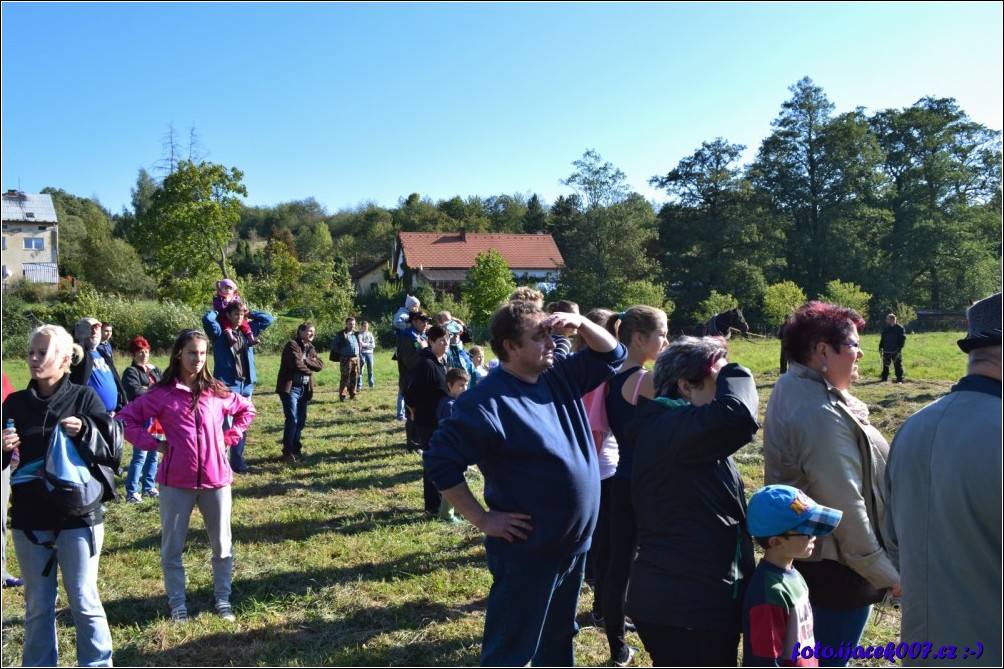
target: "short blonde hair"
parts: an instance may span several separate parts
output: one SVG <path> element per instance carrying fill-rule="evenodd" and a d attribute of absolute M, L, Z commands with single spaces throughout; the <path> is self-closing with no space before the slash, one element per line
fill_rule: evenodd
<path fill-rule="evenodd" d="M 83 359 L 84 352 L 81 346 L 75 342 L 67 330 L 61 326 L 50 324 L 44 324 L 31 331 L 28 338 L 28 347 L 38 336 L 49 338 L 49 345 L 46 351 L 45 361 L 47 362 L 57 357 L 65 357 L 65 361 L 60 364 L 60 372 L 68 372 L 75 357 L 78 361 Z"/>

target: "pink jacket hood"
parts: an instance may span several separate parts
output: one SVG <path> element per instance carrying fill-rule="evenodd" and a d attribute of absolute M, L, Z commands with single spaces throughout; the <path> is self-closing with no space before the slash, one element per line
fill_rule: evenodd
<path fill-rule="evenodd" d="M 177 488 L 194 489 L 218 488 L 231 484 L 233 477 L 224 440 L 224 417 L 234 417 L 232 428 L 244 434 L 257 412 L 250 400 L 235 392 L 222 399 L 207 389 L 199 398 L 197 412 L 191 411 L 192 390 L 177 381 L 173 387 L 155 386 L 128 404 L 116 417 L 125 423 L 125 438 L 140 450 L 155 450 L 162 444 L 145 429 L 149 419 L 156 418 L 164 429 L 166 451 L 157 472 L 156 479 L 159 484 Z"/>

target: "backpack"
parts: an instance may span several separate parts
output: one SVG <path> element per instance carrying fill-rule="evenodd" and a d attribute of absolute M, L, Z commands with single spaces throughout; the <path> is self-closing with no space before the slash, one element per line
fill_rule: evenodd
<path fill-rule="evenodd" d="M 49 442 L 45 458 L 21 465 L 11 477 L 11 485 L 30 485 L 36 488 L 35 493 L 44 495 L 58 510 L 63 519 L 85 517 L 99 507 L 105 495 L 105 484 L 93 474 L 75 444 L 58 423 Z M 47 577 L 55 562 L 55 544 L 61 527 L 53 528 L 53 538 L 49 541 L 39 541 L 31 530 L 23 530 L 28 539 L 38 545 L 52 549 L 53 553 L 43 570 L 42 575 Z"/>

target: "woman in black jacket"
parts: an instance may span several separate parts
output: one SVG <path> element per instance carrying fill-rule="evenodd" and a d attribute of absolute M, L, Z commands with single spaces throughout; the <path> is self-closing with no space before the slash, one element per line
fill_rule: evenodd
<path fill-rule="evenodd" d="M 56 666 L 58 662 L 55 621 L 57 593 L 56 570 L 51 568 L 53 559 L 62 575 L 76 629 L 77 663 L 82 666 L 112 666 L 112 639 L 96 584 L 103 533 L 103 506 L 81 517 L 67 517 L 57 508 L 43 481 L 37 480 L 12 486 L 11 526 L 18 562 L 25 585 L 25 637 L 22 662 L 26 666 Z M 3 465 L 8 467 L 14 447 L 20 450 L 20 470 L 44 460 L 55 427 L 61 426 L 90 467 L 106 487 L 106 499 L 114 495 L 107 485 L 121 455 L 121 434 L 98 395 L 91 387 L 75 385 L 67 378 L 72 355 L 83 356 L 82 350 L 62 327 L 44 324 L 31 334 L 27 357 L 31 379 L 28 389 L 11 394 L 3 404 Z"/>
<path fill-rule="evenodd" d="M 422 349 L 419 354 L 419 361 L 415 368 L 405 395 L 406 404 L 412 415 L 419 443 L 419 448 L 423 451 L 427 449 L 432 436 L 438 425 L 436 411 L 440 400 L 448 394 L 448 388 L 446 382 L 446 358 L 450 336 L 443 327 L 436 325 L 427 330 L 428 347 Z M 424 494 L 424 505 L 427 513 L 435 515 L 439 512 L 441 494 L 423 472 Z"/>
<path fill-rule="evenodd" d="M 638 554 L 632 570 L 626 607 L 655 666 L 736 666 L 741 625 L 741 608 L 746 584 L 754 569 L 752 543 L 746 527 L 746 504 L 743 483 L 730 455 L 752 440 L 758 428 L 756 417 L 759 397 L 750 371 L 734 363 L 728 365 L 726 340 L 716 337 L 681 337 L 658 356 L 654 373 L 656 400 L 645 402 L 629 425 L 627 438 L 635 441 L 631 488 L 638 529 Z"/>
<path fill-rule="evenodd" d="M 161 381 L 162 375 L 161 370 L 150 363 L 150 345 L 144 337 L 138 335 L 129 344 L 127 349 L 133 357 L 133 363 L 122 373 L 122 381 L 127 403 L 146 393 L 152 385 Z M 158 452 L 154 450 L 144 450 L 133 448 L 132 457 L 127 471 L 126 482 L 126 503 L 142 503 L 141 490 L 142 486 L 142 495 L 151 498 L 157 498 L 159 494 L 155 486 L 155 480 L 158 464 Z M 155 420 L 147 429 L 156 436 L 164 434 L 160 424 Z"/>

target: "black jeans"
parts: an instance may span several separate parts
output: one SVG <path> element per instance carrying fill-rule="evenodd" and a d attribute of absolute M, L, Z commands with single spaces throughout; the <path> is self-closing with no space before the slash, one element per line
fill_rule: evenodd
<path fill-rule="evenodd" d="M 610 538 L 611 530 L 610 509 L 613 477 L 601 480 L 600 489 L 600 503 L 597 524 L 593 534 L 589 557 L 589 561 L 592 565 L 594 584 L 594 597 L 592 612 L 595 616 L 603 616 L 603 606 L 605 586 L 605 580 L 610 560 Z"/>
<path fill-rule="evenodd" d="M 902 351 L 882 351 L 882 365 L 881 380 L 885 381 L 889 378 L 890 364 L 894 365 L 897 381 L 902 382 L 904 378 L 904 373 L 902 361 Z"/>
<path fill-rule="evenodd" d="M 733 633 L 717 631 L 690 629 L 652 623 L 636 619 L 633 620 L 646 650 L 652 658 L 653 666 L 664 667 L 704 667 L 708 666 L 729 667 L 737 666 L 740 636 L 738 632 Z"/>
<path fill-rule="evenodd" d="M 637 532 L 636 519 L 631 494 L 631 479 L 613 477 L 612 482 L 610 508 L 610 541 L 609 562 L 603 588 L 603 613 L 605 620 L 605 628 L 612 659 L 623 660 L 627 653 L 627 645 L 625 637 L 625 600 L 631 569 L 637 549 Z"/>
<path fill-rule="evenodd" d="M 423 464 L 423 481 L 424 507 L 426 512 L 434 515 L 438 514 L 441 500 L 441 494 L 426 473 Z M 437 427 L 428 427 L 415 424 L 420 449 L 423 452 L 428 449 L 431 438 Z"/>

